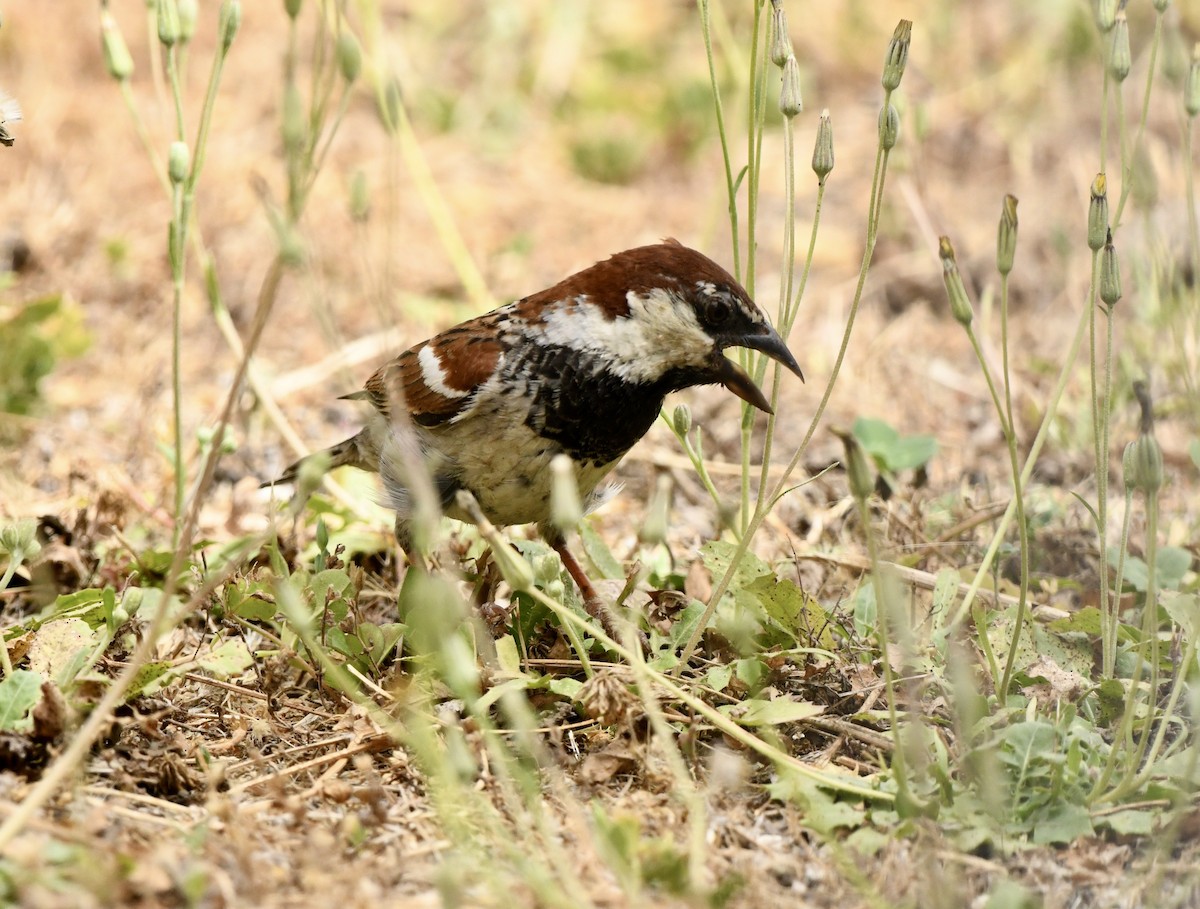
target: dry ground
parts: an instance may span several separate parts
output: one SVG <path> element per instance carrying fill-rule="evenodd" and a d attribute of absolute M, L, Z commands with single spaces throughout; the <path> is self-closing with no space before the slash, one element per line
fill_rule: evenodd
<path fill-rule="evenodd" d="M 1013 282 L 1016 402 L 1025 439 L 1036 425 L 1087 289 L 1087 257 L 1081 246 L 1089 185 L 1098 167 L 1100 85 L 1085 3 L 925 3 L 788 3 L 808 108 L 798 120 L 800 236 L 806 238 L 814 191 L 806 163 L 820 108 L 831 109 L 838 148 L 813 269 L 792 346 L 809 380 L 785 386 L 779 444 L 785 452 L 801 438 L 833 364 L 862 252 L 883 49 L 897 17 L 915 20 L 912 60 L 903 87 L 904 126 L 860 323 L 824 424 L 844 427 L 863 414 L 939 441 L 925 490 L 902 489 L 888 526 L 897 552 L 923 538 L 909 523 L 946 496 L 965 514 L 1004 499 L 1006 457 L 987 393 L 965 337 L 945 311 L 936 236 L 951 233 L 975 291 L 991 294 L 994 230 L 1004 192 L 1020 197 L 1021 243 Z M 265 905 L 505 903 L 505 894 L 456 891 L 457 858 L 411 757 L 385 740 L 369 718 L 310 688 L 293 690 L 267 665 L 229 685 L 196 677 L 135 705 L 68 788 L 9 850 L 28 875 L 18 893 L 26 905 Z M 704 103 L 697 137 L 671 122 L 669 104 L 706 79 L 696 10 L 688 3 L 447 4 L 387 3 L 382 56 L 398 73 L 426 161 L 464 245 L 496 300 L 521 296 L 617 250 L 670 235 L 731 262 L 721 158 Z M 15 147 L 0 149 L 0 230 L 30 258 L 0 293 L 0 312 L 41 295 L 63 293 L 77 306 L 92 341 L 85 355 L 56 364 L 32 416 L 0 419 L 6 437 L 20 441 L 0 454 L 0 520 L 52 514 L 103 551 L 169 540 L 170 298 L 164 239 L 169 209 L 102 60 L 92 4 L 6 3 L 0 33 L 0 86 L 23 103 Z M 303 225 L 307 264 L 288 274 L 256 367 L 299 436 L 314 448 L 353 430 L 356 413 L 332 399 L 357 387 L 385 355 L 479 310 L 468 300 L 407 165 L 385 135 L 368 91 L 356 92 Z M 803 812 L 735 783 L 710 790 L 710 884 L 740 875 L 739 905 L 959 905 L 1009 875 L 1043 893 L 1046 906 L 1138 905 L 1138 883 L 1123 872 L 1140 852 L 1136 841 L 1107 840 L 1005 856 L 959 855 L 932 825 L 882 849 L 869 865 L 805 832 Z M 249 4 L 225 74 L 196 213 L 233 320 L 244 331 L 275 242 L 259 196 L 281 193 L 278 111 L 285 20 L 278 4 Z M 583 821 L 590 798 L 642 817 L 644 833 L 680 833 L 684 819 L 654 766 L 590 783 L 569 766 L 546 796 L 588 901 L 617 906 L 628 898 L 596 858 Z M 620 469 L 627 488 L 597 525 L 616 553 L 631 554 L 656 472 L 671 471 L 679 483 L 673 540 L 679 559 L 714 532 L 715 519 L 665 428 L 657 426 Z M 201 533 L 219 540 L 265 528 L 272 512 L 257 484 L 294 456 L 248 394 L 236 418 L 237 452 L 226 458 Z M 1074 578 L 1086 600 L 1096 558 L 1070 491 L 1091 489 L 1086 384 L 1073 383 L 1043 461 L 1041 495 L 1054 503 L 1059 536 L 1084 540 L 1056 576 Z M 785 500 L 760 544 L 765 556 L 823 547 L 848 562 L 862 553 L 845 521 L 845 483 L 837 472 Z M 214 421 L 238 361 L 217 330 L 194 272 L 183 310 L 187 436 Z M 1127 262 L 1148 236 L 1182 238 L 1183 195 L 1176 110 L 1163 103 L 1150 112 L 1147 149 L 1158 173 L 1157 202 L 1129 218 Z M 779 130 L 770 129 L 765 146 L 757 298 L 775 303 L 784 215 Z M 1168 536 L 1195 545 L 1197 486 L 1185 449 L 1197 427 L 1168 419 L 1159 427 L 1171 476 Z M 149 79 L 142 3 L 113 3 L 139 66 L 132 87 L 157 145 L 165 148 L 171 118 Z M 622 184 L 587 179 L 572 162 L 573 142 L 613 134 L 640 157 Z M 718 389 L 687 394 L 714 460 L 736 460 L 736 409 Z M 833 563 L 800 562 L 806 588 L 833 603 L 854 593 L 858 573 Z M 1156 344 L 1121 324 L 1117 341 L 1126 376 L 1157 375 Z M 188 105 L 197 109 L 212 43 L 213 4 L 202 3 Z M 922 570 L 973 562 L 974 539 L 924 550 Z M 1122 447 L 1137 427 L 1127 386 L 1119 386 L 1113 438 Z M 37 774 L 0 776 L 0 810 L 11 812 Z M 365 223 L 349 217 L 349 185 L 363 173 L 373 202 Z M 814 472 L 837 458 L 838 445 L 822 428 L 804 462 Z M 1149 13 L 1137 4 L 1134 78 L 1141 85 Z M 187 655 L 203 628 L 176 632 L 162 652 Z M 1182 3 L 1173 15 L 1197 37 L 1200 9 Z M 198 770 L 201 750 L 223 763 L 221 782 Z M 743 117 L 744 90 L 728 85 L 727 114 Z M 747 34 L 741 4 L 727 3 L 737 36 Z M 979 320 L 994 340 L 994 313 Z"/>

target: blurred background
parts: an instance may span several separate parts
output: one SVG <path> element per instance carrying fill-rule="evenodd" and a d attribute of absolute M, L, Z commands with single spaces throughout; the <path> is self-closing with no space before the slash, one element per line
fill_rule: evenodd
<path fill-rule="evenodd" d="M 390 354 L 491 305 L 531 293 L 615 251 L 671 235 L 733 267 L 724 170 L 698 13 L 693 3 L 394 0 L 369 17 L 351 4 L 366 62 L 302 223 L 303 263 L 289 272 L 257 358 L 256 371 L 303 442 L 316 447 L 341 438 L 359 416 L 334 396 L 354 390 Z M 811 277 L 791 344 L 810 382 L 785 386 L 784 443 L 800 440 L 836 352 L 862 254 L 884 48 L 899 17 L 915 20 L 910 65 L 896 100 L 903 118 L 862 320 L 830 408 L 830 424 L 877 415 L 904 432 L 932 433 L 943 447 L 931 477 L 950 489 L 1005 462 L 986 392 L 963 334 L 948 316 L 936 250 L 938 234 L 950 234 L 993 337 L 994 232 L 1005 192 L 1020 198 L 1020 242 L 1013 282 L 1018 419 L 1034 425 L 1085 298 L 1090 259 L 1083 239 L 1089 186 L 1100 165 L 1103 45 L 1085 0 L 966 4 L 945 0 L 787 3 L 806 109 L 795 119 L 797 244 L 802 255 L 813 216 L 816 181 L 808 167 L 819 112 L 832 115 L 837 160 L 825 196 Z M 0 151 L 0 325 L 40 300 L 53 309 L 7 330 L 1 392 L 0 516 L 57 512 L 107 491 L 129 497 L 145 514 L 159 514 L 170 497 L 170 285 L 165 243 L 169 204 L 102 56 L 96 4 L 0 2 L 0 87 L 23 106 L 14 146 Z M 267 214 L 284 196 L 279 109 L 288 24 L 280 3 L 246 3 L 242 28 L 228 57 L 196 203 L 196 220 L 234 325 L 245 333 L 261 281 L 278 243 Z M 1174 3 L 1157 65 L 1161 69 L 1138 160 L 1144 168 L 1117 239 L 1128 271 L 1117 350 L 1126 378 L 1149 373 L 1170 400 L 1169 352 L 1157 341 L 1154 306 L 1134 275 L 1186 268 L 1180 85 L 1200 23 L 1200 3 Z M 202 271 L 190 263 L 184 313 L 185 436 L 213 424 L 238 360 L 207 305 Z M 785 204 L 777 71 L 771 68 L 768 90 L 754 295 L 771 311 L 778 303 Z M 209 523 L 253 521 L 252 489 L 293 457 L 247 393 L 235 422 L 237 450 L 221 468 L 229 499 Z M 734 170 L 745 162 L 751 4 L 727 1 L 713 5 L 714 52 Z M 173 136 L 174 112 L 150 62 L 153 35 L 142 0 L 114 0 L 108 6 L 136 61 L 129 93 L 160 156 Z M 1063 483 L 1088 469 L 1086 387 L 1072 388 L 1045 469 Z M 218 3 L 202 0 L 187 67 L 188 134 L 193 135 L 215 40 Z M 703 389 L 688 393 L 718 458 L 735 457 L 736 409 L 729 396 Z M 1125 86 L 1125 118 L 1136 129 L 1155 13 L 1147 2 L 1129 6 L 1134 68 Z M 381 123 L 378 99 L 385 84 L 398 85 L 414 141 L 398 142 Z M 646 489 L 654 450 L 675 444 L 660 426 L 623 472 L 635 490 Z M 1123 445 L 1135 422 L 1126 380 L 1117 379 L 1117 443 Z M 1181 457 L 1190 429 L 1167 425 L 1160 432 L 1169 457 Z M 836 444 L 821 433 L 810 457 L 815 467 L 836 457 Z M 1109 161 L 1118 160 L 1116 124 L 1109 129 Z M 302 74 L 313 43 L 300 35 Z"/>

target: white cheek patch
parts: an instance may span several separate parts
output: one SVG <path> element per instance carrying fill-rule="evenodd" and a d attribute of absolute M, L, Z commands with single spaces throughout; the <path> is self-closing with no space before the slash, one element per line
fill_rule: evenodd
<path fill-rule="evenodd" d="M 714 342 L 701 327 L 691 306 L 683 302 L 677 302 L 664 290 L 656 289 L 644 297 L 630 291 L 626 297 L 630 310 L 629 317 L 608 318 L 599 308 L 577 298 L 572 305 L 550 311 L 545 315 L 542 338 L 547 343 L 586 353 L 602 353 L 613 362 L 612 371 L 624 379 L 636 382 L 653 382 L 674 366 L 701 366 L 711 354 Z"/>
<path fill-rule="evenodd" d="M 421 369 L 422 377 L 427 387 L 434 392 L 449 399 L 457 399 L 466 396 L 469 392 L 449 387 L 445 381 L 445 373 L 436 352 L 432 346 L 426 345 L 419 350 L 418 359 Z"/>

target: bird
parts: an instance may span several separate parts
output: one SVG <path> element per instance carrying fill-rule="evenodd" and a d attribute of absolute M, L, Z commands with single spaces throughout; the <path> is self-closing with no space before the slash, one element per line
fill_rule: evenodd
<path fill-rule="evenodd" d="M 740 283 L 712 259 L 670 237 L 661 242 L 621 251 L 547 288 L 462 323 L 410 348 L 378 368 L 360 391 L 342 397 L 369 402 L 371 413 L 361 432 L 315 456 L 302 458 L 265 486 L 296 481 L 316 456 L 325 470 L 347 465 L 382 475 L 383 503 L 396 512 L 395 537 L 414 565 L 414 531 L 422 498 L 433 498 L 444 515 L 463 521 L 472 520 L 458 493 L 470 492 L 486 520 L 498 526 L 535 524 L 577 586 L 589 614 L 615 635 L 611 615 L 551 518 L 552 461 L 560 454 L 568 457 L 585 511 L 607 496 L 601 483 L 658 417 L 666 395 L 689 387 L 719 384 L 761 412 L 773 413 L 769 402 L 748 374 L 724 354 L 728 347 L 758 350 L 804 380 L 802 371 L 782 338 Z"/>

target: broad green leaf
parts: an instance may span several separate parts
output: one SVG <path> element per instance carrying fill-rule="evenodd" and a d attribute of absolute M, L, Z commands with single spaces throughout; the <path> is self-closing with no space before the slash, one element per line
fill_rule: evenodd
<path fill-rule="evenodd" d="M 613 554 L 605 541 L 586 518 L 580 525 L 579 529 L 581 541 L 588 557 L 604 579 L 617 580 L 624 578 L 624 570 L 620 562 Z"/>
<path fill-rule="evenodd" d="M 706 674 L 706 684 L 714 690 L 719 692 L 725 690 L 729 683 L 732 677 L 733 671 L 732 667 L 726 664 L 714 666 L 709 669 Z"/>
<path fill-rule="evenodd" d="M 241 674 L 253 664 L 253 658 L 242 638 L 229 638 L 198 659 L 195 666 L 220 679 L 226 679 Z"/>
<path fill-rule="evenodd" d="M 1156 819 L 1161 816 L 1161 810 L 1141 809 L 1124 809 L 1097 818 L 1097 826 L 1107 827 L 1117 834 L 1136 836 L 1147 836 L 1153 833 L 1155 829 Z"/>
<path fill-rule="evenodd" d="M 1160 600 L 1160 604 L 1170 617 L 1173 622 L 1181 628 L 1187 641 L 1195 642 L 1200 631 L 1200 597 L 1194 594 L 1179 594 L 1166 592 Z"/>
<path fill-rule="evenodd" d="M 37 672 L 19 669 L 0 681 L 0 730 L 23 730 L 29 728 L 31 724 L 29 714 L 41 699 L 41 686 L 45 678 Z"/>
<path fill-rule="evenodd" d="M 1089 812 L 1084 806 L 1058 800 L 1053 803 L 1050 809 L 1033 827 L 1032 840 L 1035 844 L 1070 843 L 1082 837 L 1094 835 L 1094 831 Z"/>
<path fill-rule="evenodd" d="M 520 655 L 514 636 L 507 634 L 498 638 L 495 642 L 498 663 L 503 671 L 511 675 L 521 675 L 521 664 Z"/>
<path fill-rule="evenodd" d="M 80 618 L 73 617 L 44 623 L 35 634 L 29 650 L 29 669 L 48 678 L 56 678 L 69 664 L 75 664 L 77 672 L 80 664 L 78 656 L 82 650 L 84 658 L 96 647 L 99 637 L 87 622 Z"/>
<path fill-rule="evenodd" d="M 749 699 L 733 705 L 724 705 L 717 709 L 744 726 L 775 725 L 803 720 L 824 713 L 824 708 L 818 705 L 781 697 L 773 700 Z"/>

